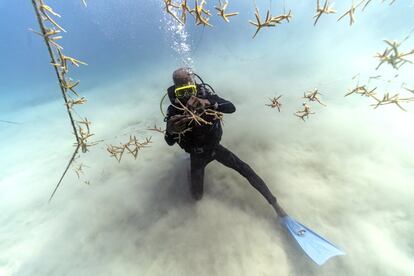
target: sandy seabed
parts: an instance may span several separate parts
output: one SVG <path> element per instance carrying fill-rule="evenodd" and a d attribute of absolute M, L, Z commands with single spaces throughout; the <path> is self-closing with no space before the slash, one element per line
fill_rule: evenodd
<path fill-rule="evenodd" d="M 301 105 L 300 95 L 287 97 L 281 113 L 268 108 L 251 93 L 245 93 L 250 87 L 241 80 L 231 87 L 226 87 L 224 76 L 216 83 L 222 96 L 234 102 L 237 108 L 236 113 L 225 116 L 223 144 L 252 166 L 265 181 L 288 212 L 294 217 L 341 247 L 348 255 L 331 259 L 319 268 L 303 255 L 279 224 L 268 204 L 240 175 L 214 161 L 206 168 L 205 193 L 202 201 L 194 203 L 189 196 L 186 176 L 187 156 L 177 146 L 168 147 L 160 134 L 148 132 L 144 129 L 162 121 L 157 106 L 159 98 L 152 95 L 142 95 L 140 91 L 154 91 L 165 88 L 160 83 L 127 91 L 127 87 L 138 87 L 131 79 L 100 92 L 90 91 L 88 113 L 96 139 L 107 139 L 82 158 L 82 162 L 89 166 L 80 180 L 71 171 L 50 205 L 47 200 L 71 153 L 73 141 L 65 113 L 60 103 L 50 102 L 22 111 L 19 116 L 26 119 L 24 124 L 7 128 L 4 135 L 10 137 L 0 164 L 5 169 L 0 178 L 1 193 L 0 198 L 0 275 L 288 275 L 414 275 L 414 244 L 410 234 L 414 231 L 413 214 L 414 146 L 412 142 L 413 130 L 408 128 L 414 117 L 393 107 L 373 111 L 366 103 L 354 98 L 340 104 L 334 101 L 325 108 L 315 106 L 317 113 L 305 123 L 291 114 Z M 137 161 L 126 155 L 120 165 L 106 153 L 105 143 L 127 142 L 129 132 L 141 138 L 153 134 L 153 145 L 141 152 Z M 116 95 L 119 104 L 107 108 L 114 91 L 125 91 Z M 91 185 L 85 185 L 82 180 L 89 180 Z M 63 133 L 51 136 L 47 133 Z M 57 114 L 53 119 L 48 114 Z"/>

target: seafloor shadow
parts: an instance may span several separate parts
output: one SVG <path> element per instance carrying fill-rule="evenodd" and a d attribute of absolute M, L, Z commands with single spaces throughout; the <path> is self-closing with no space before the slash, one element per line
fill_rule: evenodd
<path fill-rule="evenodd" d="M 151 189 L 145 192 L 146 197 L 144 206 L 145 210 L 141 210 L 141 215 L 134 218 L 137 225 L 140 230 L 143 230 L 155 223 L 162 217 L 166 215 L 170 210 L 177 209 L 186 209 L 182 207 L 190 207 L 196 203 L 196 201 L 192 199 L 190 194 L 187 173 L 190 163 L 189 159 L 184 158 L 180 158 L 174 161 L 174 164 L 168 167 L 164 167 L 159 172 L 156 181 L 151 182 Z"/>

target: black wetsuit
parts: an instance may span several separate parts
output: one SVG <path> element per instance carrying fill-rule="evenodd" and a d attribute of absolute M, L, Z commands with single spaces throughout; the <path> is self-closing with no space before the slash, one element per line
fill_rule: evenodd
<path fill-rule="evenodd" d="M 195 199 L 201 199 L 203 192 L 204 170 L 207 164 L 214 160 L 216 160 L 224 165 L 237 171 L 248 180 L 250 184 L 260 192 L 272 206 L 276 202 L 276 198 L 272 194 L 264 182 L 253 170 L 250 166 L 238 158 L 237 156 L 220 144 L 222 133 L 222 129 L 220 120 L 214 120 L 215 117 L 207 116 L 202 118 L 212 123 L 212 125 L 203 124 L 200 126 L 193 122 L 191 126 L 192 130 L 185 133 L 179 137 L 178 134 L 170 134 L 166 133 L 165 138 L 167 144 L 171 146 L 176 143 L 187 152 L 190 153 L 191 163 L 191 184 L 190 189 L 192 194 Z M 213 93 L 203 85 L 197 85 L 197 97 L 209 100 L 212 106 L 217 106 L 216 110 L 225 113 L 233 113 L 236 109 L 233 103 L 222 98 Z M 172 116 L 184 113 L 172 105 L 169 105 L 165 122 Z M 174 86 L 168 88 L 168 94 L 170 99 L 174 104 Z"/>

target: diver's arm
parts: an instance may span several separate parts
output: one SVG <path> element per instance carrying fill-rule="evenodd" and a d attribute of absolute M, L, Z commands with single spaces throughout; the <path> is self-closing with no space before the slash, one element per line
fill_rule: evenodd
<path fill-rule="evenodd" d="M 164 137 L 165 140 L 168 145 L 171 146 L 175 144 L 177 136 L 177 134 L 170 133 L 168 132 L 169 124 L 168 122 L 173 115 L 175 115 L 175 111 L 174 113 L 175 108 L 171 107 L 173 106 L 171 105 L 168 107 L 167 114 L 164 120 L 166 123 L 166 129 Z"/>
<path fill-rule="evenodd" d="M 167 144 L 170 146 L 174 145 L 176 141 L 176 134 L 169 134 L 167 131 L 164 136 L 164 138 Z"/>
<path fill-rule="evenodd" d="M 210 94 L 212 95 L 207 95 L 206 97 L 210 103 L 212 108 L 220 112 L 225 113 L 232 113 L 236 111 L 236 109 L 233 103 L 218 96 L 214 94 Z"/>
<path fill-rule="evenodd" d="M 207 99 L 210 103 L 208 107 L 223 113 L 232 113 L 236 111 L 236 109 L 233 103 L 224 99 L 220 97 L 216 94 L 211 91 L 210 89 L 205 86 L 200 86 L 201 94 L 203 94 L 205 99 Z"/>

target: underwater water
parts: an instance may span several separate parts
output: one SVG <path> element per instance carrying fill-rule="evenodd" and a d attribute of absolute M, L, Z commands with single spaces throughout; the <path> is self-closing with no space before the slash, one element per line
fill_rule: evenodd
<path fill-rule="evenodd" d="M 76 90 L 88 103 L 74 107 L 76 120 L 86 117 L 91 123 L 92 141 L 101 141 L 75 160 L 85 166 L 79 178 L 73 168 L 69 170 L 52 201 L 47 202 L 73 152 L 76 141 L 43 38 L 28 30 L 39 28 L 31 1 L 0 1 L 2 34 L 0 70 L 1 87 L 0 116 L 0 138 L 2 142 L 0 164 L 0 275 L 336 275 L 414 275 L 414 146 L 414 102 L 401 103 L 404 111 L 394 104 L 381 105 L 374 110 L 375 99 L 354 94 L 343 97 L 357 85 L 367 84 L 381 98 L 387 92 L 409 98 L 414 96 L 407 88 L 414 89 L 414 64 L 406 63 L 397 70 L 385 63 L 375 70 L 379 62 L 374 56 L 387 48 L 384 39 L 400 41 L 411 34 L 401 45 L 401 51 L 407 52 L 414 48 L 414 1 L 371 1 L 363 12 L 359 7 L 355 13 L 355 23 L 349 27 L 349 17 L 336 21 L 352 4 L 351 0 L 335 2 L 336 14 L 323 14 L 314 27 L 315 1 L 255 1 L 263 18 L 270 5 L 274 16 L 292 9 L 292 19 L 273 28 L 264 28 L 252 39 L 256 27 L 247 22 L 254 19 L 254 2 L 229 0 L 228 10 L 241 12 L 227 23 L 215 14 L 216 1 L 207 1 L 207 7 L 213 14 L 210 21 L 213 27 L 196 26 L 190 16 L 185 28 L 165 13 L 162 0 L 140 1 L 89 0 L 86 7 L 78 0 L 45 2 L 61 15 L 57 20 L 67 31 L 59 41 L 65 54 L 87 62 L 88 66 L 70 67 L 68 76 L 81 81 Z M 196 204 L 190 197 L 187 180 L 188 156 L 176 145 L 169 147 L 161 134 L 147 129 L 156 125 L 165 128 L 159 104 L 166 90 L 172 83 L 172 71 L 183 66 L 190 66 L 222 97 L 233 102 L 237 111 L 224 116 L 222 144 L 250 165 L 263 179 L 288 213 L 339 246 L 347 255 L 333 258 L 321 267 L 317 266 L 302 253 L 280 225 L 274 212 L 258 192 L 238 173 L 216 162 L 210 163 L 206 169 L 204 198 Z M 152 145 L 139 151 L 137 160 L 126 153 L 119 162 L 107 152 L 107 146 L 127 142 L 131 134 L 141 140 L 152 135 Z M 313 112 L 305 122 L 293 114 L 306 102 L 303 93 L 318 88 L 324 107 L 316 102 L 309 103 Z M 265 105 L 277 95 L 282 95 L 280 112 Z M 169 103 L 167 98 L 163 104 L 164 112 Z"/>

